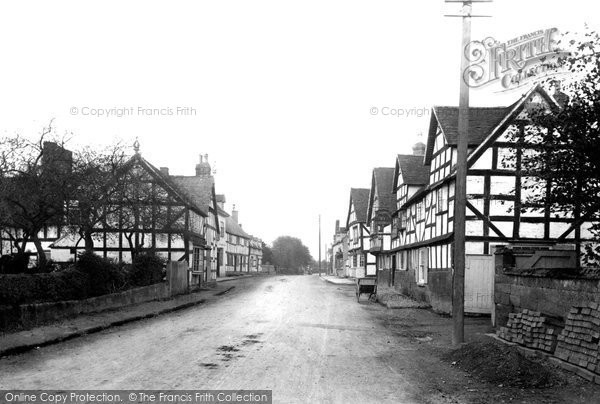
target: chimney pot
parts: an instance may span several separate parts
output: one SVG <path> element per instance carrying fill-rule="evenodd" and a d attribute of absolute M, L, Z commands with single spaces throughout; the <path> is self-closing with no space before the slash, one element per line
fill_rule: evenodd
<path fill-rule="evenodd" d="M 425 155 L 425 151 L 426 147 L 424 143 L 420 142 L 417 143 L 412 146 L 413 154 L 414 155 L 421 156 Z"/>
<path fill-rule="evenodd" d="M 212 172 L 210 164 L 208 162 L 208 156 L 209 155 L 205 154 L 204 155 L 200 154 L 199 157 L 199 163 L 195 165 L 197 166 L 195 168 L 196 172 L 196 176 L 201 177 L 210 177 Z"/>

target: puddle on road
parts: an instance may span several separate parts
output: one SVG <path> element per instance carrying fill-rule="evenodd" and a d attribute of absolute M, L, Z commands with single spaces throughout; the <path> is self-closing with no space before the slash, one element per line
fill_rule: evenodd
<path fill-rule="evenodd" d="M 236 345 L 223 345 L 217 348 L 217 354 L 221 357 L 221 361 L 226 362 L 231 360 L 235 358 L 242 358 L 246 356 L 242 354 L 233 354 L 240 351 L 240 347 L 244 347 L 250 345 L 257 344 L 263 342 L 258 339 L 263 333 L 258 333 L 256 334 L 248 334 L 243 337 L 246 338 Z"/>
<path fill-rule="evenodd" d="M 251 334 L 245 335 L 245 338 L 250 339 L 256 339 L 260 336 L 264 334 L 262 333 L 258 333 L 256 334 Z"/>
<path fill-rule="evenodd" d="M 270 285 L 266 287 L 265 290 L 267 292 L 271 292 L 273 291 L 273 287 L 274 286 Z"/>

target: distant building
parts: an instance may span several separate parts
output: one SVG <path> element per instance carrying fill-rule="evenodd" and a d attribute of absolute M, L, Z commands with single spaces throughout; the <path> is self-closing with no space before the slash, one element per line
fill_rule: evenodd
<path fill-rule="evenodd" d="M 366 223 L 369 195 L 370 189 L 365 189 L 351 188 L 350 197 L 346 226 L 348 234 L 348 264 L 349 268 L 348 277 L 363 277 L 369 275 L 376 275 L 375 261 L 375 257 L 369 254 L 370 233 Z"/>
<path fill-rule="evenodd" d="M 371 186 L 367 211 L 367 224 L 369 228 L 370 236 L 370 246 L 369 251 L 375 258 L 378 282 L 380 284 L 386 283 L 390 285 L 396 265 L 394 257 L 390 252 L 391 248 L 392 222 L 392 215 L 395 211 L 396 203 L 393 191 L 394 168 L 387 168 L 382 167 L 373 169 Z"/>
<path fill-rule="evenodd" d="M 332 275 L 347 277 L 349 276 L 349 268 L 347 268 L 348 256 L 348 235 L 345 227 L 340 227 L 340 221 L 336 219 L 335 232 L 333 237 L 333 241 L 331 249 Z"/>

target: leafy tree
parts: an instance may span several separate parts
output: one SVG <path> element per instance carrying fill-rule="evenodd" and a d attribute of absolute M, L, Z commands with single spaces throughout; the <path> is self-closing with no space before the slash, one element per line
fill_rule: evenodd
<path fill-rule="evenodd" d="M 555 97 L 562 105 L 559 110 L 549 111 L 546 107 L 529 111 L 532 125 L 527 125 L 523 135 L 515 131 L 511 134 L 515 140 L 532 150 L 507 159 L 514 165 L 519 157 L 525 178 L 522 188 L 527 196 L 524 202 L 524 207 L 540 211 L 547 209 L 554 215 L 574 215 L 577 224 L 597 219 L 590 229 L 596 240 L 600 240 L 600 224 L 597 220 L 600 212 L 600 68 L 600 37 L 596 32 L 586 31 L 580 40 L 573 39 L 569 42 L 572 52 L 567 56 L 563 56 L 558 59 L 559 64 L 569 71 L 572 79 L 561 84 Z M 590 263 L 600 257 L 600 250 L 596 247 L 586 246 L 586 257 Z"/>
<path fill-rule="evenodd" d="M 302 267 L 308 265 L 313 261 L 308 248 L 297 238 L 289 236 L 279 236 L 273 243 L 272 251 L 273 257 L 273 264 L 278 267 L 295 270 L 297 271 Z"/>
<path fill-rule="evenodd" d="M 266 243 L 262 242 L 262 259 L 263 263 L 268 264 L 272 264 L 273 262 L 273 253 L 271 249 Z"/>

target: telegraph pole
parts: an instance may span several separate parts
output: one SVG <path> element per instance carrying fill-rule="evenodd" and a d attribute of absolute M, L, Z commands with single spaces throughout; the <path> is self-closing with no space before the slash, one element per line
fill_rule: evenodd
<path fill-rule="evenodd" d="M 445 15 L 449 17 L 462 17 L 462 36 L 459 105 L 458 120 L 457 163 L 455 189 L 454 220 L 454 260 L 452 284 L 452 306 L 453 328 L 452 342 L 455 346 L 464 342 L 464 310 L 465 246 L 465 224 L 467 165 L 468 149 L 469 115 L 469 86 L 463 74 L 468 67 L 467 51 L 471 38 L 471 17 L 487 17 L 471 15 L 472 3 L 488 3 L 493 0 L 445 0 L 446 3 L 463 3 L 462 13 L 457 15 Z"/>
<path fill-rule="evenodd" d="M 319 276 L 321 276 L 321 216 L 319 213 L 319 261 L 318 265 L 319 271 Z"/>

